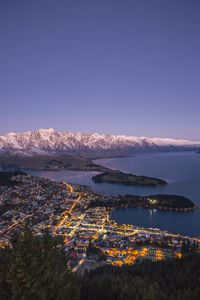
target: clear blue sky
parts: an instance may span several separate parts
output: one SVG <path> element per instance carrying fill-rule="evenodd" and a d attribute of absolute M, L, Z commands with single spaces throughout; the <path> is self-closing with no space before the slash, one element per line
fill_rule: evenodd
<path fill-rule="evenodd" d="M 18 132 L 52 127 L 56 130 L 63 130 L 133 135 L 140 136 L 187 138 L 193 140 L 200 140 L 200 0 L 90 0 L 32 0 L 1 0 L 0 6 L 0 135 L 13 130 Z"/>

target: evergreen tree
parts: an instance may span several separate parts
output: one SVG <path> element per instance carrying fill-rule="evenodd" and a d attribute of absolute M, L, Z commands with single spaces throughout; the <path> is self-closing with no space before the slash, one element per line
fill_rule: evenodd
<path fill-rule="evenodd" d="M 45 232 L 43 237 L 38 237 L 34 236 L 27 225 L 26 226 L 23 235 L 15 236 L 12 241 L 12 249 L 9 248 L 1 249 L 0 256 L 4 260 L 1 260 L 0 275 L 1 289 L 0 293 L 1 299 L 18 300 L 52 300 L 62 300 L 66 299 L 73 300 L 79 299 L 79 287 L 77 278 L 68 270 L 66 253 L 65 252 L 62 242 L 56 238 L 52 237 L 49 233 Z"/>

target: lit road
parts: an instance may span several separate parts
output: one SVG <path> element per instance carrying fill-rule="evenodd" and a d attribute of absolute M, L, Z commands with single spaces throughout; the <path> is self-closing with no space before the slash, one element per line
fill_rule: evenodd
<path fill-rule="evenodd" d="M 8 231 L 14 227 L 16 227 L 22 223 L 27 219 L 35 214 L 35 212 L 33 213 L 25 216 L 25 217 L 11 225 L 7 228 L 6 229 L 1 231 L 0 234 L 4 234 Z M 36 211 L 39 212 L 43 209 L 43 206 L 41 207 Z M 44 205 L 45 206 L 46 206 L 50 203 L 51 199 Z"/>
<path fill-rule="evenodd" d="M 96 232 L 95 236 L 93 236 L 93 238 L 92 242 L 99 237 L 99 235 L 103 233 L 104 232 L 108 232 L 104 230 L 106 220 L 108 220 L 109 219 L 108 212 L 106 212 L 106 215 L 102 222 L 102 227 L 98 230 Z"/>
<path fill-rule="evenodd" d="M 73 269 L 72 272 L 76 272 L 81 266 L 85 260 L 86 258 L 86 253 L 83 254 L 84 256 L 79 262 Z"/>
<path fill-rule="evenodd" d="M 77 224 L 73 229 L 69 235 L 71 237 L 74 235 L 78 227 L 79 227 L 83 220 L 85 216 L 85 213 L 83 213 L 80 218 L 79 222 Z"/>
<path fill-rule="evenodd" d="M 63 181 L 63 183 L 69 187 L 71 193 L 73 193 L 73 191 L 74 191 L 72 186 L 69 184 Z"/>
<path fill-rule="evenodd" d="M 35 214 L 35 212 L 33 213 L 25 216 L 25 217 L 11 225 L 7 228 L 1 231 L 0 234 L 4 234 L 10 230 L 11 229 L 15 227 L 16 227 L 22 223 L 27 219 Z M 73 187 L 69 184 L 65 182 L 63 182 L 70 190 L 70 195 L 68 197 L 70 196 L 73 191 Z M 36 211 L 39 212 L 43 209 L 43 206 L 41 207 Z M 46 206 L 50 203 L 51 199 L 44 205 L 45 206 Z M 76 202 L 78 200 L 77 198 Z M 74 204 L 73 208 L 75 206 Z"/>
<path fill-rule="evenodd" d="M 61 227 L 66 220 L 67 220 L 68 216 L 68 214 L 70 214 L 78 202 L 81 198 L 81 195 L 78 196 L 78 197 L 73 203 L 70 209 L 71 210 L 65 210 L 63 214 L 64 215 L 62 219 L 61 219 L 57 225 L 54 230 L 54 233 L 56 233 L 59 227 Z M 62 182 L 68 187 L 69 187 L 71 193 L 70 193 L 70 195 L 65 199 L 68 199 L 69 198 L 71 194 L 72 193 L 74 192 L 73 187 L 69 184 L 65 182 Z"/>

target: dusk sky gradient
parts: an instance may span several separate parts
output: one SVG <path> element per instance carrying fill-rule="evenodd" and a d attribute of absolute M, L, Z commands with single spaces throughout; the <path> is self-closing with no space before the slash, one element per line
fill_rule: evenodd
<path fill-rule="evenodd" d="M 75 131 L 133 135 L 138 136 L 182 138 L 200 141 L 200 0 L 194 0 L 98 0 L 68 0 L 23 0 L 1 0 L 0 8 L 0 136 L 10 131 L 21 132 L 51 127 L 58 131 Z"/>

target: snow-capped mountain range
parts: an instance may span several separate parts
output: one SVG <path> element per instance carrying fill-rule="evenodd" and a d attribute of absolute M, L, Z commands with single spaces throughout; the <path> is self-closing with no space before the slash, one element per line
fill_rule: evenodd
<path fill-rule="evenodd" d="M 64 152 L 64 153 L 99 152 L 115 152 L 128 153 L 147 150 L 160 150 L 164 149 L 168 150 L 173 149 L 200 149 L 200 142 L 197 142 L 185 140 L 179 140 L 164 138 L 151 138 L 120 135 L 100 134 L 95 133 L 93 134 L 86 134 L 79 132 L 74 133 L 66 131 L 61 132 L 57 132 L 53 129 L 38 129 L 40 130 L 21 133 L 15 133 L 11 132 L 4 135 L 5 136 L 0 136 L 0 153 L 17 153 L 26 155 L 35 154 L 44 154 Z"/>

